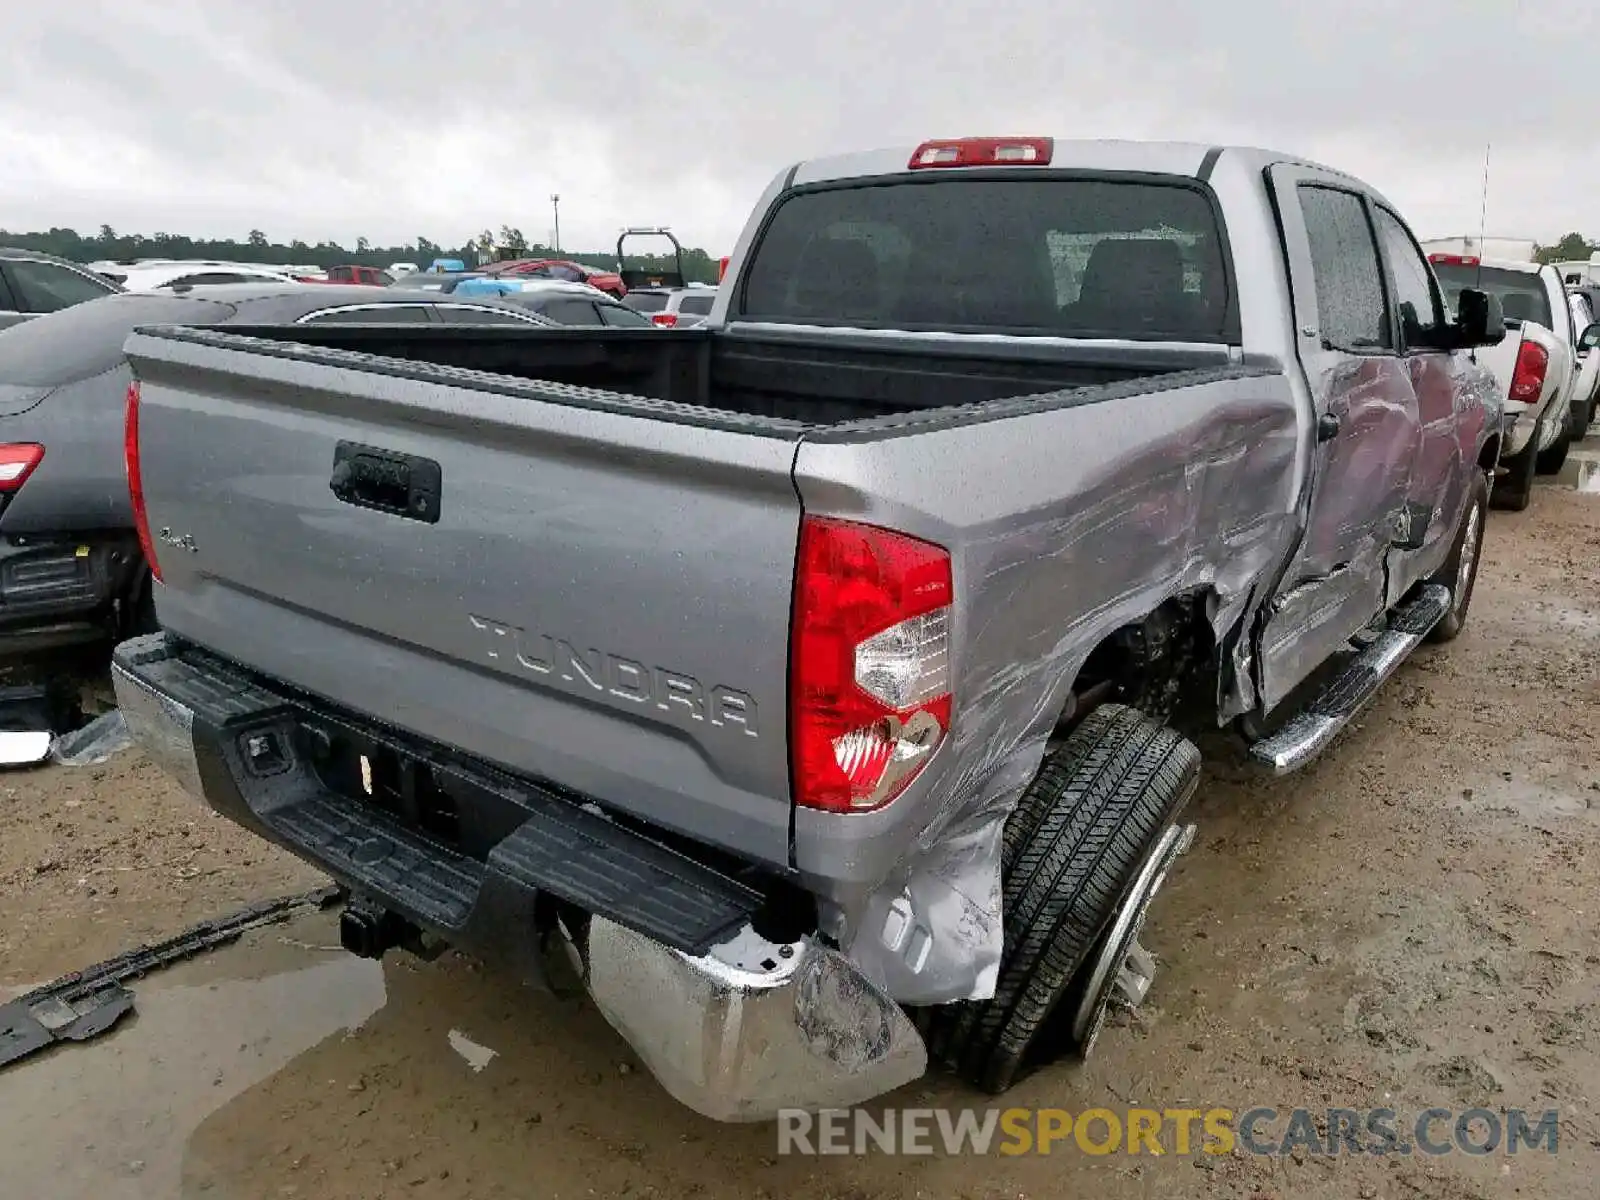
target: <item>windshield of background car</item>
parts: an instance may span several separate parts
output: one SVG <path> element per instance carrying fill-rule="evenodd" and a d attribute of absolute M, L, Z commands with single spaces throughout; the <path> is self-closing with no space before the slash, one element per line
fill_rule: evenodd
<path fill-rule="evenodd" d="M 753 254 L 735 310 L 748 320 L 880 328 L 1216 342 L 1237 341 L 1237 319 L 1222 232 L 1210 196 L 1191 181 L 1043 178 L 969 179 L 949 176 L 799 191 L 780 202 Z"/>
<path fill-rule="evenodd" d="M 1458 311 L 1458 300 L 1463 289 L 1475 288 L 1497 296 L 1501 303 L 1504 317 L 1508 320 L 1530 320 L 1553 331 L 1559 331 L 1553 321 L 1549 297 L 1543 279 L 1536 273 L 1452 263 L 1434 263 L 1434 270 L 1444 293 L 1445 303 L 1452 312 Z"/>
<path fill-rule="evenodd" d="M 145 294 L 119 294 L 79 304 L 0 331 L 0 383 L 35 387 L 59 387 L 98 375 L 122 362 L 125 338 L 137 327 L 148 325 L 210 323 L 226 320 L 235 310 L 231 304 L 177 295 Z"/>

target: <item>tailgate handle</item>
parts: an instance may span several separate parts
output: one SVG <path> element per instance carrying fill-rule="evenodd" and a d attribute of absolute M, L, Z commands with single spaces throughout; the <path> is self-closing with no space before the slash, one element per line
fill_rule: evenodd
<path fill-rule="evenodd" d="M 442 469 L 434 460 L 341 440 L 336 446 L 330 488 L 339 500 L 349 504 L 431 524 L 439 521 L 442 484 Z"/>

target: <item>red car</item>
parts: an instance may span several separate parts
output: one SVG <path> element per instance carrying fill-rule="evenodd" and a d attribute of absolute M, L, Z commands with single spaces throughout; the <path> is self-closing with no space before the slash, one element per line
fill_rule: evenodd
<path fill-rule="evenodd" d="M 486 264 L 477 269 L 487 276 L 509 275 L 547 278 L 588 284 L 619 299 L 627 294 L 621 275 L 567 260 L 539 259 L 515 259 Z"/>
<path fill-rule="evenodd" d="M 386 271 L 375 267 L 360 265 L 348 265 L 329 268 L 323 277 L 298 277 L 303 282 L 312 282 L 334 284 L 357 284 L 369 286 L 388 286 L 394 282 L 393 276 Z"/>

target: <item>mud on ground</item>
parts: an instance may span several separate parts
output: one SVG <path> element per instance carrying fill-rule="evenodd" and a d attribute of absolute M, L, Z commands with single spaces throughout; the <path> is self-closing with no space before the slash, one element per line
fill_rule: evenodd
<path fill-rule="evenodd" d="M 361 962 L 340 954 L 328 914 L 252 934 L 241 945 L 137 984 L 140 1016 L 111 1036 L 0 1072 L 0 1195 L 237 1198 L 784 1196 L 863 1200 L 893 1197 L 1395 1197 L 1404 1200 L 1592 1196 L 1600 1152 L 1600 746 L 1600 501 L 1544 486 L 1526 514 L 1493 514 L 1469 630 L 1452 646 L 1423 650 L 1327 759 L 1289 781 L 1260 779 L 1225 754 L 1212 758 L 1195 810 L 1202 834 L 1158 901 L 1146 939 L 1167 964 L 1145 1009 L 1107 1031 L 1087 1067 L 1054 1066 L 1026 1081 L 1004 1103 L 1064 1107 L 1432 1107 L 1559 1110 L 1559 1153 L 1367 1159 L 1088 1156 L 1068 1147 L 1046 1157 L 778 1158 L 773 1127 L 719 1127 L 673 1104 L 584 1000 L 527 994 L 465 960 Z M 132 753 L 101 767 L 0 776 L 0 987 L 26 985 L 247 902 L 314 885 L 316 874 L 202 811 Z M 884 1100 L 880 1107 L 990 1103 L 937 1075 Z"/>

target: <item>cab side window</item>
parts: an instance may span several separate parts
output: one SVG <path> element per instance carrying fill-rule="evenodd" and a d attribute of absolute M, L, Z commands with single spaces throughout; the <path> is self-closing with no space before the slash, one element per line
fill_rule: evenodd
<path fill-rule="evenodd" d="M 1354 193 L 1325 186 L 1302 184 L 1297 189 L 1310 245 L 1321 337 L 1335 348 L 1358 353 L 1393 350 L 1393 341 L 1377 247 L 1362 198 Z"/>
<path fill-rule="evenodd" d="M 1427 336 L 1445 324 L 1443 304 L 1433 272 L 1399 217 L 1379 206 L 1375 211 L 1377 226 L 1393 276 L 1396 308 L 1400 319 L 1403 344 L 1426 344 Z"/>

